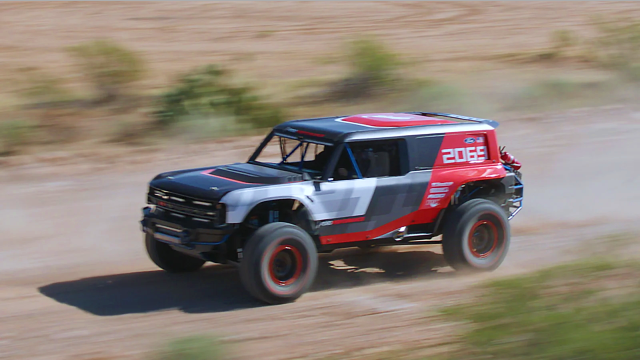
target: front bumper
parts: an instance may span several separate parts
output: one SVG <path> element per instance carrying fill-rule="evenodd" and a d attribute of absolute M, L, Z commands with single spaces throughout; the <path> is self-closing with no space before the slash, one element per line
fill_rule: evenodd
<path fill-rule="evenodd" d="M 143 216 L 141 222 L 142 231 L 153 236 L 156 240 L 180 247 L 184 248 L 207 247 L 212 248 L 224 244 L 235 230 L 234 225 L 226 225 L 214 227 L 208 227 L 196 221 L 188 219 L 178 219 L 172 217 L 163 210 L 157 207 L 147 206 L 142 209 Z"/>

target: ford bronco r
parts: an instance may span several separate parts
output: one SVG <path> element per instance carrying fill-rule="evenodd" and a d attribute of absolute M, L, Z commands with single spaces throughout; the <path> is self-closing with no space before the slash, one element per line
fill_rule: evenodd
<path fill-rule="evenodd" d="M 520 163 L 498 146 L 495 129 L 499 124 L 494 121 L 451 114 L 414 112 L 368 114 L 287 121 L 278 125 L 269 133 L 247 162 L 161 173 L 151 180 L 141 223 L 149 256 L 156 265 L 169 272 L 189 272 L 199 270 L 206 261 L 238 265 L 242 283 L 249 293 L 262 301 L 273 304 L 294 301 L 309 289 L 316 274 L 319 253 L 346 247 L 366 248 L 387 245 L 442 244 L 445 259 L 453 269 L 487 271 L 497 268 L 506 256 L 510 240 L 509 220 L 521 210 L 523 197 Z"/>

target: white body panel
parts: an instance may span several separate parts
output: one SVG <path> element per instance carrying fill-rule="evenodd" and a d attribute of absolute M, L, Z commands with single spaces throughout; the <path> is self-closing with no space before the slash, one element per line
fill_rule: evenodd
<path fill-rule="evenodd" d="M 376 178 L 365 179 L 345 180 L 332 182 L 330 181 L 315 183 L 313 181 L 251 188 L 235 190 L 223 196 L 220 201 L 227 206 L 227 223 L 233 224 L 242 223 L 249 212 L 257 205 L 263 202 L 284 199 L 294 199 L 300 201 L 308 210 L 312 219 L 316 221 L 346 217 L 364 215 L 371 201 L 376 185 Z"/>

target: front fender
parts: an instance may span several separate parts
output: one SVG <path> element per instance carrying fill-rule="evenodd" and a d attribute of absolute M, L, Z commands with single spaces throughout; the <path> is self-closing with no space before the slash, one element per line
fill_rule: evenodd
<path fill-rule="evenodd" d="M 238 189 L 225 194 L 219 202 L 226 204 L 226 222 L 230 224 L 237 224 L 242 223 L 250 211 L 258 204 L 267 201 L 290 199 L 297 200 L 306 207 L 312 220 L 316 220 L 314 213 L 314 207 L 310 198 L 314 191 L 313 181 L 306 181 L 297 183 Z"/>

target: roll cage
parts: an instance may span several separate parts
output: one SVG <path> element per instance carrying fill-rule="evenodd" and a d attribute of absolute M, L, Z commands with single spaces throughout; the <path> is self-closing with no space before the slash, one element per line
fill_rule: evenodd
<path fill-rule="evenodd" d="M 295 136 L 278 132 L 272 131 L 262 142 L 249 159 L 248 163 L 286 170 L 304 174 L 311 174 L 315 173 L 319 176 L 318 180 L 330 180 L 331 176 L 337 164 L 343 150 L 347 153 L 351 164 L 358 179 L 362 179 L 363 175 L 352 150 L 348 142 L 344 142 L 334 143 L 307 138 L 303 136 Z M 331 154 L 322 171 L 316 171 L 304 168 L 304 160 L 311 144 L 323 145 L 332 148 Z M 276 165 L 269 163 L 258 161 L 257 159 L 264 149 L 275 136 L 281 137 L 279 142 L 281 157 L 281 161 Z M 300 160 L 297 168 L 284 163 L 296 153 L 301 147 Z M 284 138 L 299 141 L 292 149 L 287 151 L 283 142 Z"/>

